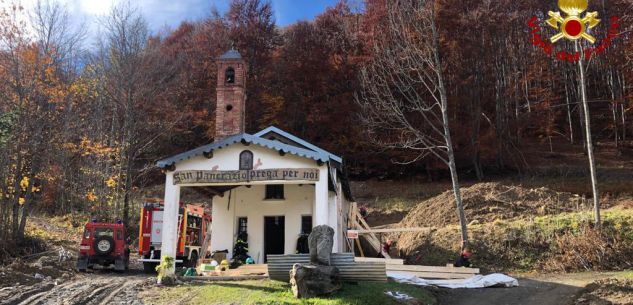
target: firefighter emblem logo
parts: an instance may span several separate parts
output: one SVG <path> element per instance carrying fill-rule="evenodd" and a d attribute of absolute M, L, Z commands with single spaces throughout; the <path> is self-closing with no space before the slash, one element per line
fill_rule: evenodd
<path fill-rule="evenodd" d="M 583 38 L 593 44 L 597 39 L 585 31 L 596 26 L 600 23 L 597 12 L 587 12 L 581 19 L 581 14 L 588 9 L 588 0 L 558 0 L 559 9 L 566 14 L 565 18 L 558 12 L 549 11 L 548 14 L 551 17 L 545 22 L 550 26 L 560 31 L 560 32 L 550 38 L 551 42 L 554 43 L 563 38 L 573 41 Z"/>

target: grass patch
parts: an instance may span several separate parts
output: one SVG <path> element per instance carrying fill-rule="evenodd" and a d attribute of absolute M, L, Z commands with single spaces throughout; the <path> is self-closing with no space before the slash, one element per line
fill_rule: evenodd
<path fill-rule="evenodd" d="M 487 272 L 508 271 L 530 271 L 537 270 L 551 272 L 596 270 L 594 271 L 620 270 L 632 268 L 629 258 L 633 253 L 633 209 L 614 208 L 602 211 L 602 232 L 592 230 L 593 216 L 591 212 L 576 212 L 514 220 L 496 220 L 490 223 L 469 225 L 469 232 L 471 236 L 471 247 L 474 253 L 473 263 Z M 451 225 L 427 234 L 415 233 L 404 233 L 397 241 L 399 247 L 410 263 L 426 265 L 443 265 L 455 259 L 459 251 L 459 226 Z"/>
<path fill-rule="evenodd" d="M 633 271 L 626 271 L 628 272 L 624 272 L 620 275 L 622 278 L 633 279 Z"/>
<path fill-rule="evenodd" d="M 395 197 L 393 198 L 385 198 L 381 200 L 376 200 L 373 204 L 372 202 L 372 207 L 381 210 L 386 210 L 407 211 L 415 207 L 421 200 L 416 198 L 413 199 L 409 198 Z"/>
<path fill-rule="evenodd" d="M 256 281 L 226 282 L 218 282 L 199 285 L 188 285 L 168 288 L 158 287 L 143 293 L 145 304 L 234 304 L 238 305 L 265 304 L 290 304 L 331 305 L 373 305 L 402 304 L 386 295 L 386 291 L 397 291 L 405 293 L 417 299 L 419 303 L 414 304 L 436 304 L 434 298 L 424 289 L 414 286 L 392 282 L 384 283 L 374 283 L 364 282 L 356 284 L 345 283 L 340 291 L 331 296 L 306 299 L 294 299 L 289 283 L 267 280 L 258 280 Z"/>

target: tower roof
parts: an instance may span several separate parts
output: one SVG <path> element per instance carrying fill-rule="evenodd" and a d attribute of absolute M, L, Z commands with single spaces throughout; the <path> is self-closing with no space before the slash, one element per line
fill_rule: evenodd
<path fill-rule="evenodd" d="M 218 58 L 221 60 L 231 60 L 242 59 L 242 58 L 240 54 L 237 50 L 233 49 L 232 49 L 228 51 Z"/>

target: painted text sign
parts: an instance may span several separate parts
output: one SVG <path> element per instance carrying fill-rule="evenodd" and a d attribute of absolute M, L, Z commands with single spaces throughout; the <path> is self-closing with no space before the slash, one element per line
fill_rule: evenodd
<path fill-rule="evenodd" d="M 205 170 L 198 170 L 178 171 L 174 173 L 174 185 L 185 184 L 229 183 L 236 183 L 256 181 L 276 181 L 280 180 L 287 181 L 319 181 L 319 169 L 313 168 L 280 168 L 278 169 L 246 170 L 239 170 L 223 171 L 213 170 L 209 171 Z"/>
<path fill-rule="evenodd" d="M 347 238 L 352 239 L 358 239 L 359 236 L 359 232 L 356 230 L 347 230 Z"/>

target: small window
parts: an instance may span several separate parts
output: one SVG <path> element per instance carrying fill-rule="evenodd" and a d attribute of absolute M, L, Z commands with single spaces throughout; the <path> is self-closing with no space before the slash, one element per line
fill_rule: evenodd
<path fill-rule="evenodd" d="M 122 232 L 121 230 L 117 230 L 116 233 L 116 239 L 118 240 L 122 240 Z"/>
<path fill-rule="evenodd" d="M 239 169 L 242 170 L 252 170 L 253 168 L 253 154 L 251 151 L 245 150 L 240 153 L 239 160 Z"/>
<path fill-rule="evenodd" d="M 301 233 L 304 234 L 310 234 L 312 230 L 312 216 L 310 215 L 306 215 L 308 216 L 302 216 L 301 221 Z"/>
<path fill-rule="evenodd" d="M 284 186 L 282 185 L 266 185 L 265 199 L 269 199 L 282 200 L 284 199 Z"/>
<path fill-rule="evenodd" d="M 247 217 L 239 217 L 238 220 L 238 231 L 237 229 L 238 236 L 243 233 L 246 233 L 247 231 Z"/>
<path fill-rule="evenodd" d="M 85 239 L 89 239 L 90 237 L 91 232 L 90 229 L 86 229 L 84 233 L 84 237 Z"/>
<path fill-rule="evenodd" d="M 114 233 L 112 229 L 108 228 L 99 228 L 95 229 L 95 234 L 94 232 L 95 237 L 106 236 L 114 237 Z"/>
<path fill-rule="evenodd" d="M 225 72 L 225 75 L 226 83 L 233 84 L 235 81 L 235 71 L 233 68 L 229 67 Z"/>

